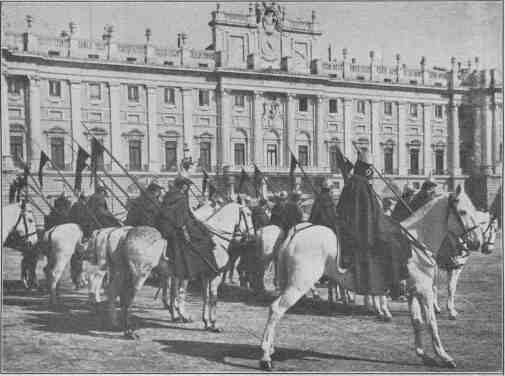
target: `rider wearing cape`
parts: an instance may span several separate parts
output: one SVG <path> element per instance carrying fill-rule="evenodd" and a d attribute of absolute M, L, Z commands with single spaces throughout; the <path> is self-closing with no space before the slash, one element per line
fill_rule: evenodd
<path fill-rule="evenodd" d="M 175 275 L 181 279 L 194 279 L 202 275 L 213 275 L 217 267 L 213 251 L 215 246 L 210 233 L 203 223 L 197 220 L 191 211 L 189 205 L 187 192 L 192 182 L 188 179 L 182 176 L 178 176 L 175 180 L 172 189 L 164 196 L 161 209 L 157 219 L 157 228 L 168 242 L 168 256 L 169 260 L 173 260 Z"/>
<path fill-rule="evenodd" d="M 283 228 L 285 227 L 284 220 L 284 211 L 285 201 L 287 198 L 287 192 L 283 191 L 278 194 L 280 195 L 274 197 L 275 204 L 274 205 L 271 211 L 270 224 L 280 226 L 278 227 Z"/>
<path fill-rule="evenodd" d="M 317 196 L 312 207 L 309 222 L 315 225 L 320 225 L 328 227 L 332 229 L 336 234 L 337 228 L 337 218 L 336 207 L 330 193 L 330 188 L 327 180 L 324 180 L 321 185 L 321 191 Z"/>
<path fill-rule="evenodd" d="M 400 222 L 409 217 L 411 213 L 409 209 L 399 200 L 395 206 L 392 212 L 391 217 L 397 221 Z M 410 207 L 409 203 L 412 199 L 414 195 L 414 191 L 407 183 L 404 187 L 401 197 L 404 202 Z"/>
<path fill-rule="evenodd" d="M 437 183 L 430 178 L 424 181 L 419 192 L 415 194 L 411 201 L 409 205 L 412 211 L 416 211 L 417 210 L 431 201 L 436 195 L 436 191 Z"/>
<path fill-rule="evenodd" d="M 387 290 L 391 290 L 395 297 L 399 292 L 399 282 L 406 272 L 406 262 L 410 256 L 408 251 L 409 245 L 408 241 L 397 223 L 384 213 L 369 180 L 373 174 L 372 165 L 359 158 L 354 167 L 354 173 L 343 188 L 337 208 L 337 212 L 342 222 L 343 260 L 351 258 L 355 273 L 356 290 L 358 294 L 384 295 Z"/>
<path fill-rule="evenodd" d="M 142 192 L 139 197 L 135 198 L 130 204 L 130 208 L 128 211 L 127 217 L 125 221 L 125 225 L 132 226 L 147 226 L 156 227 L 156 219 L 159 213 L 160 207 L 159 198 L 161 194 L 162 187 L 153 182 Z"/>
<path fill-rule="evenodd" d="M 269 225 L 270 220 L 266 212 L 266 208 L 267 203 L 265 199 L 260 199 L 257 205 L 253 205 L 251 209 L 251 217 L 255 231 L 259 230 L 259 229 L 268 225 Z"/>
<path fill-rule="evenodd" d="M 298 203 L 301 197 L 301 193 L 297 191 L 294 191 L 289 193 L 287 202 L 284 206 L 282 215 L 283 221 L 283 229 L 286 234 L 292 227 L 293 227 L 302 222 L 303 218 L 303 212 L 300 207 Z"/>
<path fill-rule="evenodd" d="M 62 193 L 61 195 L 56 198 L 54 202 L 54 206 L 48 215 L 44 217 L 44 226 L 46 230 L 47 230 L 55 226 L 63 224 L 67 222 L 67 216 L 71 208 L 71 204 L 68 198 Z"/>
<path fill-rule="evenodd" d="M 93 230 L 103 228 L 120 226 L 120 223 L 109 210 L 107 204 L 106 200 L 107 192 L 105 188 L 101 186 L 97 186 L 95 189 L 95 193 L 89 198 L 86 204 L 89 212 L 95 217 L 98 223 L 94 223 Z"/>

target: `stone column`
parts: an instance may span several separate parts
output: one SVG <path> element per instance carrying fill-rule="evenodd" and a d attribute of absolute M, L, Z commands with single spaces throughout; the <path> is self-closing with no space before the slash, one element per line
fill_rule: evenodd
<path fill-rule="evenodd" d="M 42 144 L 42 135 L 40 123 L 40 80 L 38 76 L 31 76 L 29 86 L 29 109 L 30 129 L 29 133 L 31 138 L 30 142 L 30 146 L 27 151 L 27 160 L 31 160 L 31 167 L 32 171 L 37 171 L 39 164 L 41 148 L 45 148 Z M 47 154 L 50 151 L 44 150 Z"/>
<path fill-rule="evenodd" d="M 313 165 L 319 168 L 326 168 L 325 147 L 325 127 L 327 115 L 328 103 L 328 98 L 324 96 L 318 96 L 317 99 L 316 117 L 314 137 L 314 150 Z"/>
<path fill-rule="evenodd" d="M 122 161 L 121 154 L 121 145 L 120 112 L 120 105 L 121 97 L 120 93 L 121 87 L 119 82 L 113 81 L 115 82 L 109 82 L 110 100 L 110 119 L 111 123 L 110 134 L 110 142 L 111 148 L 110 150 L 113 156 L 118 159 L 120 163 L 124 164 L 125 161 Z M 119 167 L 115 163 L 111 161 L 112 169 L 114 171 L 121 171 Z M 104 155 L 104 160 L 107 161 L 107 157 L 108 156 Z"/>
<path fill-rule="evenodd" d="M 448 141 L 450 157 L 448 160 L 450 161 L 449 172 L 452 176 L 456 176 L 461 175 L 460 162 L 460 149 L 459 145 L 460 141 L 459 122 L 459 118 L 458 113 L 459 104 L 451 102 L 449 106 L 449 128 Z"/>
<path fill-rule="evenodd" d="M 407 103 L 403 102 L 399 102 L 398 105 L 398 171 L 399 175 L 403 176 L 408 174 L 408 162 L 407 158 L 406 137 L 406 130 L 407 120 L 406 115 Z"/>
<path fill-rule="evenodd" d="M 75 80 L 70 80 L 70 90 L 71 112 L 71 133 L 73 138 L 83 147 L 87 147 L 85 140 L 83 136 L 85 129 L 81 123 L 82 118 L 81 113 L 81 81 Z M 78 147 L 73 141 L 72 143 L 72 150 L 74 151 L 72 157 L 72 170 L 74 170 Z"/>
<path fill-rule="evenodd" d="M 295 149 L 296 143 L 296 121 L 295 117 L 296 111 L 296 95 L 292 94 L 287 94 L 287 106 L 286 110 L 287 116 L 287 122 L 285 126 L 285 131 L 287 132 L 286 139 L 286 144 L 284 156 L 284 166 L 289 167 L 291 159 L 290 154 L 290 149 L 295 155 L 297 158 Z"/>
<path fill-rule="evenodd" d="M 189 149 L 189 155 L 184 154 L 185 157 L 191 157 L 193 153 L 193 98 L 194 92 L 193 88 L 181 88 L 183 101 L 183 149 Z"/>
<path fill-rule="evenodd" d="M 344 138 L 344 148 L 343 152 L 349 159 L 353 154 L 354 149 L 352 143 L 352 106 L 353 102 L 352 99 L 344 98 L 343 100 L 344 114 L 343 112 Z"/>
<path fill-rule="evenodd" d="M 429 175 L 432 169 L 432 165 L 433 155 L 431 146 L 432 140 L 431 128 L 432 108 L 432 103 L 424 103 L 423 108 L 423 157 L 424 163 L 423 163 L 425 175 Z"/>
<path fill-rule="evenodd" d="M 473 136 L 472 143 L 473 147 L 472 164 L 472 172 L 476 173 L 480 173 L 481 164 L 482 156 L 482 127 L 483 129 L 482 120 L 482 114 L 480 105 L 476 104 L 477 105 L 473 105 Z"/>
<path fill-rule="evenodd" d="M 263 135 L 262 112 L 262 105 L 263 103 L 262 92 L 256 91 L 253 96 L 253 107 L 254 129 L 254 157 L 253 161 L 259 166 L 263 164 Z"/>
<path fill-rule="evenodd" d="M 383 167 L 383 160 L 381 152 L 380 141 L 380 130 L 379 115 L 380 101 L 372 100 L 371 103 L 371 117 L 370 121 L 371 133 L 371 150 L 373 157 L 373 162 L 378 170 L 381 170 Z"/>
<path fill-rule="evenodd" d="M 490 97 L 486 96 L 482 108 L 483 121 L 482 134 L 482 172 L 485 174 L 492 174 L 492 154 L 493 142 L 492 138 L 493 126 L 493 114 L 495 105 Z"/>
<path fill-rule="evenodd" d="M 226 90 L 220 90 L 221 102 L 221 109 L 220 107 L 221 115 L 221 124 L 220 126 L 221 130 L 220 134 L 221 138 L 222 162 L 222 166 L 229 166 L 233 164 L 231 160 L 230 146 L 230 133 L 232 125 L 232 106 L 231 97 L 230 93 Z"/>
<path fill-rule="evenodd" d="M 1 82 L 0 80 L 1 88 L 1 126 L 2 134 L 1 132 L 2 142 L 2 166 L 4 170 L 12 169 L 12 161 L 10 149 L 10 139 L 8 111 L 8 98 L 7 75 L 7 69 L 2 66 L 1 75 Z"/>
<path fill-rule="evenodd" d="M 161 165 L 159 155 L 158 139 L 157 122 L 157 86 L 147 86 L 147 104 L 148 126 L 148 161 L 149 165 L 148 170 L 152 172 L 159 172 Z"/>
<path fill-rule="evenodd" d="M 500 114 L 499 110 L 500 106 L 495 103 L 492 114 L 493 114 L 493 126 L 492 130 L 493 148 L 493 168 L 496 174 L 501 168 L 500 164 L 501 160 L 500 154 L 500 147 L 499 147 L 501 139 L 499 136 L 498 125 L 498 121 Z"/>

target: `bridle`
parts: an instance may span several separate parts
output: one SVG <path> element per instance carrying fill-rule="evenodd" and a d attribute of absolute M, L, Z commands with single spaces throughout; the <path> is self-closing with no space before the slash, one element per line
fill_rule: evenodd
<path fill-rule="evenodd" d="M 13 234 L 16 233 L 16 229 L 21 221 L 23 221 L 24 231 L 25 229 L 25 235 L 17 235 L 15 239 L 17 241 L 23 242 L 21 246 L 28 246 L 25 241 L 25 240 L 33 235 L 37 234 L 36 230 L 30 233 L 28 233 L 28 226 L 26 216 L 26 201 L 22 201 L 21 205 L 21 209 L 19 213 L 18 217 L 14 225 L 11 230 L 10 230 L 6 239 L 5 243 L 8 243 L 8 240 L 11 239 Z"/>
<path fill-rule="evenodd" d="M 448 235 L 449 239 L 454 246 L 461 251 L 467 252 L 469 251 L 468 242 L 469 241 L 468 236 L 471 232 L 478 228 L 486 222 L 477 223 L 469 228 L 466 227 L 457 208 L 455 204 L 456 200 L 453 196 L 449 196 L 449 201 L 447 217 L 447 222 L 451 213 L 454 215 L 459 225 L 462 229 L 462 233 L 458 235 L 451 230 L 448 231 Z M 492 225 L 490 221 L 489 226 Z"/>

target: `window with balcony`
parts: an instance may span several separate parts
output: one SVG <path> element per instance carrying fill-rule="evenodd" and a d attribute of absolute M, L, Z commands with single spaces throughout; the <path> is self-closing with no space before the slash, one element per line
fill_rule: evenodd
<path fill-rule="evenodd" d="M 339 173 L 340 171 L 338 160 L 338 155 L 337 146 L 335 145 L 331 145 L 329 149 L 329 153 L 330 171 L 333 173 Z"/>
<path fill-rule="evenodd" d="M 438 119 L 442 119 L 443 117 L 443 106 L 441 105 L 435 105 L 435 118 Z"/>
<path fill-rule="evenodd" d="M 59 81 L 50 80 L 49 83 L 49 96 L 54 97 L 61 97 L 61 82 Z"/>
<path fill-rule="evenodd" d="M 267 151 L 267 166 L 270 167 L 277 167 L 278 163 L 277 146 L 276 144 L 267 144 L 266 153 Z"/>
<path fill-rule="evenodd" d="M 384 149 L 384 173 L 387 174 L 393 174 L 394 172 L 393 163 L 393 159 L 394 155 L 393 148 L 389 147 Z"/>
<path fill-rule="evenodd" d="M 245 144 L 243 143 L 235 143 L 234 146 L 234 162 L 235 166 L 241 166 L 245 165 Z"/>
<path fill-rule="evenodd" d="M 234 98 L 234 105 L 237 107 L 244 108 L 245 106 L 245 96 L 243 95 L 235 95 Z"/>
<path fill-rule="evenodd" d="M 60 169 L 64 169 L 65 168 L 64 145 L 64 141 L 63 137 L 52 137 L 50 142 L 51 148 L 51 157 L 52 161 L 56 168 Z"/>
<path fill-rule="evenodd" d="M 128 101 L 133 102 L 139 102 L 139 87 L 136 85 L 128 85 Z"/>
<path fill-rule="evenodd" d="M 175 141 L 166 141 L 165 144 L 165 170 L 168 171 L 176 171 L 177 169 L 177 142 Z"/>
<path fill-rule="evenodd" d="M 210 94 L 209 90 L 205 90 L 201 89 L 198 91 L 199 101 L 199 106 L 202 107 L 208 107 L 210 103 Z"/>
<path fill-rule="evenodd" d="M 336 99 L 330 99 L 329 102 L 329 112 L 330 114 L 334 114 L 338 112 L 338 103 Z"/>
<path fill-rule="evenodd" d="M 20 80 L 12 79 L 8 79 L 8 93 L 11 94 L 19 95 L 21 91 L 22 83 Z"/>
<path fill-rule="evenodd" d="M 12 159 L 17 163 L 24 158 L 23 151 L 23 136 L 19 135 L 11 135 L 10 138 L 10 148 Z"/>
<path fill-rule="evenodd" d="M 360 100 L 358 101 L 357 102 L 357 113 L 360 114 L 365 114 L 365 101 Z"/>
<path fill-rule="evenodd" d="M 175 105 L 175 89 L 173 88 L 165 88 L 164 91 L 164 103 L 170 105 Z"/>
<path fill-rule="evenodd" d="M 211 171 L 211 143 L 207 141 L 205 142 L 200 142 L 200 163 L 201 167 L 207 171 Z"/>
<path fill-rule="evenodd" d="M 412 103 L 410 104 L 409 105 L 409 115 L 412 117 L 417 118 L 418 114 L 418 108 L 417 104 Z"/>
<path fill-rule="evenodd" d="M 410 152 L 410 174 L 413 175 L 418 175 L 419 173 L 419 149 L 411 149 Z"/>
<path fill-rule="evenodd" d="M 301 112 L 307 112 L 308 110 L 308 98 L 306 97 L 300 97 L 298 100 L 298 111 Z"/>
<path fill-rule="evenodd" d="M 308 146 L 306 145 L 299 145 L 298 148 L 298 161 L 301 166 L 308 166 L 309 162 L 309 153 Z"/>
<path fill-rule="evenodd" d="M 91 100 L 101 100 L 102 97 L 101 92 L 101 85 L 98 83 L 91 83 L 93 84 L 89 84 L 89 95 Z"/>
<path fill-rule="evenodd" d="M 141 147 L 141 141 L 139 140 L 130 140 L 129 143 L 129 169 L 133 171 L 140 171 L 142 168 Z"/>
<path fill-rule="evenodd" d="M 435 174 L 440 175 L 444 174 L 444 150 L 436 150 L 435 153 Z"/>
<path fill-rule="evenodd" d="M 390 102 L 385 102 L 384 105 L 384 115 L 391 116 L 392 114 L 392 103 Z"/>

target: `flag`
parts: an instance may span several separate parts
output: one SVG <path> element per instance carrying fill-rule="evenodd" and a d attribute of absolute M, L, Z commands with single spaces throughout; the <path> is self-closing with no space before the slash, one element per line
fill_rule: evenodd
<path fill-rule="evenodd" d="M 246 181 L 249 181 L 249 177 L 245 170 L 242 167 L 241 174 L 238 189 L 238 193 L 240 193 L 242 191 L 243 185 Z"/>
<path fill-rule="evenodd" d="M 262 174 L 258 167 L 254 164 L 254 178 L 253 178 L 256 195 L 257 198 L 260 195 L 262 178 Z"/>
<path fill-rule="evenodd" d="M 334 145 L 335 151 L 336 164 L 341 171 L 342 175 L 344 179 L 344 182 L 347 181 L 349 174 L 353 167 L 353 165 L 342 153 L 340 149 L 337 145 Z"/>
<path fill-rule="evenodd" d="M 214 185 L 210 182 L 209 183 L 209 199 L 211 199 L 214 195 L 216 193 L 216 189 Z"/>
<path fill-rule="evenodd" d="M 93 137 L 91 145 L 91 173 L 92 171 L 90 185 L 94 179 L 96 182 L 96 177 L 98 166 L 98 158 L 103 155 L 104 148 L 102 144 L 95 138 L 97 137 Z"/>
<path fill-rule="evenodd" d="M 295 181 L 294 172 L 298 164 L 298 162 L 293 153 L 291 153 L 290 170 L 289 174 L 291 187 L 291 190 L 293 190 L 295 186 Z"/>
<path fill-rule="evenodd" d="M 202 195 L 205 196 L 205 194 L 208 182 L 209 177 L 205 170 L 201 170 L 203 171 L 204 178 L 202 182 Z"/>
<path fill-rule="evenodd" d="M 42 189 L 43 183 L 43 169 L 45 165 L 49 160 L 49 158 L 45 152 L 43 151 L 41 151 L 40 161 L 39 165 L 38 176 L 39 183 Z"/>
<path fill-rule="evenodd" d="M 90 156 L 86 151 L 79 146 L 78 151 L 78 153 L 76 163 L 76 170 L 75 175 L 74 190 L 79 191 L 81 190 L 82 174 L 82 172 L 86 165 L 86 160 L 91 157 Z"/>

